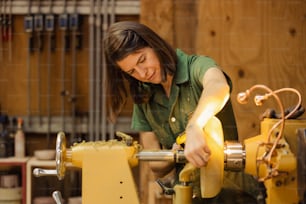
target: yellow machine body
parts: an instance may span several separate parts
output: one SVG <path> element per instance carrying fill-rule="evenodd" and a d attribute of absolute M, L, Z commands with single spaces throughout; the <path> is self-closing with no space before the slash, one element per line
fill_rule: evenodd
<path fill-rule="evenodd" d="M 173 204 L 191 204 L 192 202 L 193 191 L 192 186 L 176 185 L 174 187 L 175 194 L 173 194 Z"/>
<path fill-rule="evenodd" d="M 128 203 L 131 204 L 139 204 L 138 195 L 136 191 L 136 186 L 134 182 L 132 173 L 130 168 L 137 165 L 138 163 L 135 155 L 138 150 L 136 145 L 128 146 L 121 142 L 117 141 L 110 141 L 106 142 L 87 142 L 76 144 L 71 147 L 71 162 L 73 166 L 82 167 L 82 203 L 93 204 L 93 203 L 124 204 Z"/>
<path fill-rule="evenodd" d="M 266 204 L 297 204 L 302 198 L 299 197 L 298 181 L 297 154 L 298 156 L 297 147 L 297 129 L 306 127 L 306 120 L 286 120 L 283 134 L 283 138 L 279 141 L 279 145 L 273 154 L 271 159 L 271 168 L 277 168 L 278 174 L 264 180 L 264 184 L 266 188 L 267 197 L 266 200 Z M 264 178 L 269 173 L 270 167 L 259 163 L 258 159 L 266 153 L 266 147 L 261 145 L 265 142 L 267 142 L 269 131 L 278 120 L 274 119 L 264 119 L 261 124 L 261 134 L 257 136 L 244 140 L 246 154 L 245 163 L 245 172 L 260 178 Z M 273 142 L 279 132 L 277 127 L 271 135 L 271 142 Z"/>
<path fill-rule="evenodd" d="M 206 140 L 210 148 L 212 153 L 210 159 L 206 167 L 200 167 L 200 180 L 201 196 L 204 198 L 211 198 L 216 196 L 221 190 L 223 184 L 224 166 L 224 139 L 222 125 L 220 121 L 217 117 L 212 117 L 207 123 L 204 129 L 206 136 Z M 190 177 L 196 168 L 189 163 L 187 163 L 179 175 L 179 181 L 183 183 L 193 181 Z M 186 139 L 186 134 L 184 133 L 179 136 L 176 140 L 176 144 L 181 144 L 185 143 Z M 177 196 L 174 196 L 175 204 L 191 204 L 191 199 L 190 202 L 185 202 L 184 199 L 178 199 Z"/>

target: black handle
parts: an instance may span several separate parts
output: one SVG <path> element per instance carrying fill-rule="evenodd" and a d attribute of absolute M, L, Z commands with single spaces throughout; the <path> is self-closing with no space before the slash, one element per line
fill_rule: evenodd
<path fill-rule="evenodd" d="M 68 31 L 66 31 L 65 34 L 65 51 L 68 52 L 70 48 L 70 37 Z"/>
<path fill-rule="evenodd" d="M 34 43 L 34 38 L 32 34 L 29 34 L 28 41 L 28 45 L 29 47 L 28 48 L 30 52 L 30 53 L 34 53 L 35 50 L 34 46 L 35 48 Z"/>
<path fill-rule="evenodd" d="M 161 181 L 161 179 L 160 181 L 159 179 L 155 181 L 159 184 L 163 191 L 163 194 L 169 195 L 173 195 L 175 192 L 173 188 L 170 188 L 164 185 Z"/>
<path fill-rule="evenodd" d="M 51 39 L 50 37 L 51 43 L 51 51 L 54 52 L 55 52 L 56 46 L 56 37 L 54 32 L 51 33 Z"/>

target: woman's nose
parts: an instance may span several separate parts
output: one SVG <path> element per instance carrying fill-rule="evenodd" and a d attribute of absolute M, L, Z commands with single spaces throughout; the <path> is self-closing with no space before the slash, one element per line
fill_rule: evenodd
<path fill-rule="evenodd" d="M 138 67 L 138 70 L 137 70 L 139 74 L 139 75 L 141 78 L 145 78 L 147 76 L 147 72 L 148 72 L 147 68 L 143 67 Z"/>

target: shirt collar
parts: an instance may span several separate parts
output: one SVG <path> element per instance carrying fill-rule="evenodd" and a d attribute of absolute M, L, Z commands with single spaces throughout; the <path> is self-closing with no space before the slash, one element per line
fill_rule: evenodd
<path fill-rule="evenodd" d="M 173 79 L 176 85 L 177 84 L 181 84 L 186 83 L 189 79 L 189 72 L 188 59 L 188 55 L 183 52 L 182 50 L 178 49 L 176 49 L 177 59 L 177 65 L 175 74 Z M 167 101 L 169 100 L 165 99 L 163 94 L 161 93 L 162 89 L 160 84 L 158 85 L 151 84 L 147 87 L 150 87 L 153 92 L 153 93 L 152 97 L 154 98 L 153 100 L 158 103 L 164 105 L 168 105 Z"/>
<path fill-rule="evenodd" d="M 187 82 L 189 79 L 189 72 L 188 59 L 188 55 L 183 52 L 182 50 L 178 49 L 176 49 L 177 59 L 177 66 L 175 75 L 173 80 L 174 80 L 176 84 L 181 84 Z"/>

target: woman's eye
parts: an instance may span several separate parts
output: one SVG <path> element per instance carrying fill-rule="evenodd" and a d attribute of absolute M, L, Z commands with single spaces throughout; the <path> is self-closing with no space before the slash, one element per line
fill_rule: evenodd
<path fill-rule="evenodd" d="M 143 56 L 142 55 L 139 61 L 139 63 L 143 63 L 145 61 L 145 57 Z"/>
<path fill-rule="evenodd" d="M 128 72 L 126 72 L 130 75 L 133 75 L 135 71 L 134 69 L 132 70 L 131 70 Z"/>

